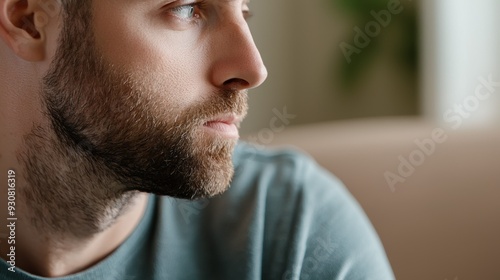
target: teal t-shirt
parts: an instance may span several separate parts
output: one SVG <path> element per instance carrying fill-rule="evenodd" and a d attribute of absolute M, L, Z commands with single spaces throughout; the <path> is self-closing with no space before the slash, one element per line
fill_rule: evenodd
<path fill-rule="evenodd" d="M 131 235 L 109 256 L 93 267 L 74 275 L 56 279 L 75 280 L 96 280 L 100 279 L 123 280 L 176 279 L 228 279 L 232 280 L 259 279 L 277 279 L 281 280 L 302 279 L 353 279 L 390 280 L 394 277 L 382 246 L 374 230 L 363 212 L 339 180 L 324 170 L 308 157 L 290 150 L 277 151 L 260 149 L 240 142 L 234 153 L 235 174 L 230 189 L 222 195 L 207 200 L 191 201 L 151 195 L 144 217 Z M 5 261 L 0 261 L 0 278 L 12 280 L 30 279 L 47 279 L 29 274 L 17 268 L 11 273 Z"/>

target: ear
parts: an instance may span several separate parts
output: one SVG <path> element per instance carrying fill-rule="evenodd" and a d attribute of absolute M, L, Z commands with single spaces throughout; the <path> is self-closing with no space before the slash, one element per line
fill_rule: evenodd
<path fill-rule="evenodd" d="M 45 11 L 47 4 L 44 2 L 49 2 L 52 0 L 0 0 L 0 37 L 9 47 L 15 53 L 24 60 L 31 61 L 42 61 L 45 57 L 47 44 L 46 43 L 46 27 L 50 19 L 49 15 Z"/>

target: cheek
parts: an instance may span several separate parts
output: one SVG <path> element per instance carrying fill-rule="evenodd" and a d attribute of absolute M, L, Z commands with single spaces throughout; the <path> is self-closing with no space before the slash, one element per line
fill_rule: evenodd
<path fill-rule="evenodd" d="M 184 106 L 198 100 L 208 93 L 206 87 L 205 62 L 203 48 L 199 47 L 196 36 L 193 32 L 177 32 L 167 30 L 138 14 L 134 16 L 108 16 L 100 17 L 96 15 L 94 29 L 96 44 L 107 62 L 133 75 L 138 82 L 160 96 L 156 98 L 161 98 L 170 103 L 174 102 L 179 106 Z"/>

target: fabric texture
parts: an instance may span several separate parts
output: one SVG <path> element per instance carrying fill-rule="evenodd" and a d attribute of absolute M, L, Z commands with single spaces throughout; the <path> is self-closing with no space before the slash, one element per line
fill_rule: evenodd
<path fill-rule="evenodd" d="M 105 259 L 90 269 L 74 275 L 56 279 L 73 280 L 85 280 L 108 279 L 114 280 L 199 279 L 355 279 L 386 280 L 394 279 L 387 257 L 373 228 L 361 209 L 340 181 L 320 167 L 310 158 L 292 150 L 267 150 L 240 143 L 234 153 L 235 174 L 229 190 L 222 195 L 210 199 L 190 201 L 150 195 L 146 212 L 139 225 L 123 244 Z M 17 268 L 15 272 L 10 272 L 5 261 L 0 261 L 0 278 L 9 280 L 48 279 L 31 275 Z"/>

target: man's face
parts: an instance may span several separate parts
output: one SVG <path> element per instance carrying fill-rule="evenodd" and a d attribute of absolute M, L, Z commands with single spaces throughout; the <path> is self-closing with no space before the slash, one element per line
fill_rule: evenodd
<path fill-rule="evenodd" d="M 77 155 L 85 159 L 85 164 L 78 163 L 74 168 L 85 173 L 90 169 L 99 169 L 98 173 L 113 177 L 124 187 L 123 191 L 137 190 L 184 198 L 211 196 L 223 192 L 229 184 L 233 172 L 231 155 L 238 136 L 236 127 L 247 113 L 246 90 L 262 83 L 267 74 L 253 42 L 244 18 L 247 7 L 241 0 L 209 0 L 191 4 L 187 1 L 100 0 L 93 1 L 91 9 L 82 8 L 84 0 L 76 9 L 68 11 L 61 35 L 59 48 L 49 71 L 44 79 L 41 96 L 50 122 L 58 140 L 54 148 L 62 154 Z"/>

